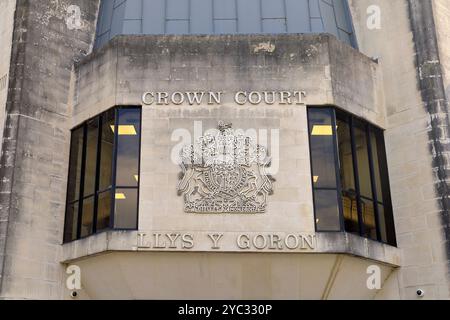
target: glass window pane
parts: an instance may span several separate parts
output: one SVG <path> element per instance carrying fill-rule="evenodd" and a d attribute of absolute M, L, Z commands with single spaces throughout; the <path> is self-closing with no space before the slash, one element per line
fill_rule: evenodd
<path fill-rule="evenodd" d="M 345 230 L 351 233 L 359 233 L 359 223 L 357 207 L 353 160 L 350 127 L 344 116 L 341 119 L 337 118 L 337 126 L 338 146 L 340 170 L 340 175 L 342 194 L 342 200 L 344 220 Z"/>
<path fill-rule="evenodd" d="M 84 237 L 89 235 L 93 233 L 93 229 L 94 209 L 94 198 L 93 196 L 83 200 L 82 218 L 81 229 L 81 237 Z"/>
<path fill-rule="evenodd" d="M 377 240 L 375 217 L 375 215 L 374 204 L 372 200 L 364 198 L 361 198 L 362 220 L 363 220 L 364 228 L 364 232 L 363 236 L 376 240 Z"/>
<path fill-rule="evenodd" d="M 102 124 L 101 147 L 100 163 L 99 182 L 99 190 L 102 191 L 107 189 L 111 187 L 112 183 L 112 165 L 113 161 L 114 129 L 114 125 L 115 111 L 111 110 L 102 115 Z"/>
<path fill-rule="evenodd" d="M 380 230 L 381 238 L 380 240 L 383 242 L 388 243 L 388 240 L 386 226 L 385 213 L 384 206 L 380 204 L 378 204 L 378 216 L 379 226 Z"/>
<path fill-rule="evenodd" d="M 110 219 L 111 211 L 111 191 L 107 191 L 100 194 L 99 194 L 98 198 L 97 227 L 97 231 L 98 231 L 109 228 Z"/>
<path fill-rule="evenodd" d="M 349 124 L 343 120 L 338 119 L 337 122 L 338 149 L 339 150 L 340 170 L 341 183 L 342 189 L 355 192 L 355 187 L 354 170 L 353 161 L 351 140 Z"/>
<path fill-rule="evenodd" d="M 381 237 L 381 241 L 385 242 L 392 245 L 396 245 L 395 229 L 390 195 L 390 190 L 385 149 L 384 142 L 383 131 L 373 128 L 371 130 L 371 143 L 373 155 L 374 171 L 376 185 L 379 214 L 379 220 Z"/>
<path fill-rule="evenodd" d="M 64 242 L 68 242 L 76 239 L 77 237 L 78 213 L 78 202 L 74 202 L 76 203 L 69 204 L 67 205 L 66 212 L 65 220 L 64 237 Z"/>
<path fill-rule="evenodd" d="M 93 194 L 95 190 L 96 166 L 97 162 L 97 154 L 98 132 L 98 118 L 95 118 L 87 123 L 87 136 L 86 153 L 86 157 L 84 181 L 84 197 L 88 196 Z"/>
<path fill-rule="evenodd" d="M 373 129 L 371 129 L 370 132 L 371 145 L 374 170 L 374 176 L 377 194 L 377 200 L 380 202 L 384 202 L 381 175 L 381 167 L 382 159 L 380 162 L 380 156 L 383 152 L 382 136 L 380 138 L 379 132 L 375 133 Z"/>
<path fill-rule="evenodd" d="M 389 183 L 386 162 L 386 152 L 384 149 L 384 142 L 383 131 L 376 129 L 370 129 L 370 139 L 372 150 L 373 164 L 373 168 L 375 176 L 375 182 L 377 193 L 377 198 L 379 202 L 385 203 L 390 202 L 389 191 Z"/>
<path fill-rule="evenodd" d="M 394 223 L 392 215 L 391 207 L 382 205 L 383 204 L 378 204 L 378 216 L 380 228 L 381 239 L 380 240 L 385 243 L 396 246 L 396 240 Z"/>
<path fill-rule="evenodd" d="M 336 181 L 336 176 L 334 140 L 332 124 L 332 119 L 333 113 L 331 109 L 309 109 L 308 112 L 311 158 L 314 184 L 314 188 L 337 188 Z"/>
<path fill-rule="evenodd" d="M 343 191 L 342 201 L 344 220 L 345 231 L 351 233 L 359 234 L 359 221 L 357 205 L 356 195 L 348 192 L 346 193 Z"/>
<path fill-rule="evenodd" d="M 81 127 L 72 131 L 71 140 L 71 145 L 69 165 L 68 192 L 67 201 L 72 202 L 79 199 L 80 186 L 81 176 L 81 170 L 83 151 L 83 140 L 84 134 L 83 127 Z"/>
<path fill-rule="evenodd" d="M 138 171 L 139 165 L 140 137 L 140 109 L 119 109 L 118 114 L 118 134 L 117 157 L 116 186 L 138 186 L 139 173 Z"/>
<path fill-rule="evenodd" d="M 360 188 L 360 195 L 373 200 L 370 171 L 368 154 L 368 150 L 366 130 L 365 126 L 359 121 L 355 121 L 354 130 L 354 135 L 356 152 L 358 169 L 358 173 Z"/>
<path fill-rule="evenodd" d="M 340 231 L 340 226 L 339 209 L 336 190 L 314 190 L 314 201 L 315 209 L 316 227 L 317 231 Z"/>
<path fill-rule="evenodd" d="M 379 204 L 378 207 L 379 208 L 380 222 L 381 240 L 391 245 L 395 246 L 397 245 L 396 238 L 394 221 L 392 212 L 392 208 L 390 204 L 384 205 Z"/>
<path fill-rule="evenodd" d="M 137 225 L 138 191 L 137 189 L 122 189 L 118 188 L 120 189 L 116 189 L 115 196 L 115 206 L 114 227 L 120 229 L 137 229 Z"/>

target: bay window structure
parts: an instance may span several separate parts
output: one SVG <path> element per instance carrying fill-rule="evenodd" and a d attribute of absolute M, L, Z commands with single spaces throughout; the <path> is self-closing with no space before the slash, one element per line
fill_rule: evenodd
<path fill-rule="evenodd" d="M 110 229 L 118 229 L 133 230 L 137 229 L 139 180 L 141 109 L 132 107 L 115 107 L 85 122 L 72 130 L 71 140 L 66 210 L 64 233 L 64 242 L 72 241 L 99 232 Z"/>
<path fill-rule="evenodd" d="M 312 176 L 316 230 L 320 232 L 348 232 L 395 246 L 396 242 L 387 168 L 383 132 L 382 130 L 345 112 L 332 108 L 309 107 L 308 112 L 308 118 Z"/>

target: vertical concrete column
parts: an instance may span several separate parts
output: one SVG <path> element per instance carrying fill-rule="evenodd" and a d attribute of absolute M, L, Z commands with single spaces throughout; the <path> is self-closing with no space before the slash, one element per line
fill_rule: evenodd
<path fill-rule="evenodd" d="M 72 114 L 68 106 L 70 80 L 73 63 L 83 57 L 91 50 L 95 32 L 99 1 L 86 0 L 40 1 L 17 0 L 12 45 L 9 89 L 6 107 L 6 118 L 0 167 L 0 298 L 56 298 L 60 296 L 61 270 L 58 258 L 63 229 L 65 193 L 60 191 L 66 189 L 69 135 L 68 117 Z"/>
<path fill-rule="evenodd" d="M 409 0 L 409 6 L 412 32 L 414 37 L 414 42 L 416 54 L 416 60 L 420 93 L 425 107 L 430 118 L 430 127 L 428 132 L 429 140 L 429 145 L 433 158 L 432 167 L 435 174 L 435 193 L 439 203 L 441 223 L 445 236 L 445 241 L 444 245 L 446 250 L 447 260 L 450 260 L 450 219 L 449 215 L 450 205 L 450 187 L 449 182 L 450 158 L 449 105 L 444 86 L 443 68 L 441 62 L 435 21 L 433 13 L 433 6 L 431 0 Z"/>

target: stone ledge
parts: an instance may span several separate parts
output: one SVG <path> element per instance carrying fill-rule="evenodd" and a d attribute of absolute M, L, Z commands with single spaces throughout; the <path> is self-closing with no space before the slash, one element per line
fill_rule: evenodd
<path fill-rule="evenodd" d="M 296 233 L 292 232 L 288 233 L 276 232 L 269 233 L 245 232 L 203 232 L 175 231 L 163 231 L 107 231 L 86 238 L 63 244 L 61 263 L 69 263 L 73 261 L 108 252 L 196 252 L 215 253 L 219 252 L 238 253 L 259 253 L 263 254 L 272 253 L 299 254 L 344 254 L 371 260 L 394 267 L 401 267 L 401 249 L 348 233 L 322 233 L 308 234 L 301 232 Z M 309 237 L 313 237 L 315 242 L 314 248 L 310 248 L 307 244 L 301 245 L 294 249 L 287 248 L 271 249 L 268 242 L 266 248 L 261 249 L 251 245 L 246 249 L 239 248 L 234 241 L 222 242 L 220 248 L 213 249 L 214 241 L 207 235 L 222 234 L 224 239 L 235 239 L 240 236 L 245 235 L 240 239 L 242 244 L 246 244 L 247 235 L 250 243 L 256 237 L 259 246 L 264 236 L 278 235 L 282 240 L 284 236 L 290 238 L 289 244 L 292 248 L 292 240 L 295 235 Z M 180 242 L 182 235 L 190 234 L 196 242 L 194 246 L 185 248 L 181 246 L 170 248 L 170 243 L 166 238 L 166 248 L 155 246 L 145 246 L 140 241 L 139 235 L 144 233 L 147 235 L 158 234 L 163 238 L 166 233 L 179 234 Z M 204 237 L 205 241 L 197 243 L 197 239 Z"/>

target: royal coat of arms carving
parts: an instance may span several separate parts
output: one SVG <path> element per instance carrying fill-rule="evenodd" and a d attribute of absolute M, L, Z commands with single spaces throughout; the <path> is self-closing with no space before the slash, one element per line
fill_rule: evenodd
<path fill-rule="evenodd" d="M 230 124 L 219 122 L 219 130 L 217 134 L 208 134 L 199 138 L 193 145 L 185 146 L 181 152 L 182 178 L 177 188 L 179 195 L 183 195 L 184 199 L 185 211 L 189 213 L 246 213 L 253 214 L 266 212 L 267 196 L 272 193 L 272 180 L 265 171 L 270 163 L 270 158 L 265 147 L 256 144 L 251 138 L 235 132 Z"/>

